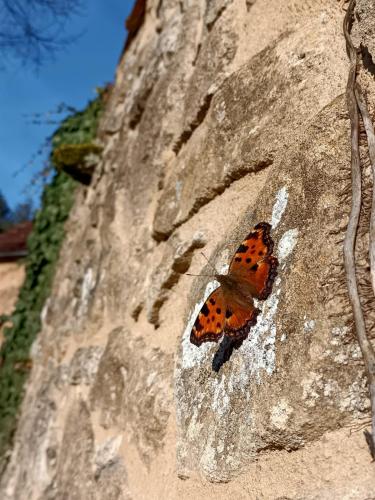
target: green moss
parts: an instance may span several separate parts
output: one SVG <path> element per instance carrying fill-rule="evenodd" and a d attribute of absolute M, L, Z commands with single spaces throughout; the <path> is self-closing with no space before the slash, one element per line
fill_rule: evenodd
<path fill-rule="evenodd" d="M 54 165 L 58 168 L 62 168 L 65 166 L 72 166 L 81 165 L 85 163 L 85 159 L 90 155 L 97 155 L 101 153 L 102 149 L 101 147 L 95 144 L 91 143 L 87 143 L 83 144 L 64 144 L 58 147 L 53 151 L 52 160 Z"/>
<path fill-rule="evenodd" d="M 16 427 L 18 411 L 23 398 L 24 386 L 31 366 L 30 357 L 30 348 L 41 327 L 40 317 L 43 306 L 50 293 L 55 269 L 64 235 L 64 224 L 68 216 L 74 200 L 74 194 L 77 183 L 62 170 L 56 170 L 51 183 L 45 187 L 42 198 L 42 205 L 36 216 L 31 234 L 28 241 L 28 255 L 26 259 L 26 278 L 20 291 L 15 310 L 9 319 L 12 326 L 4 329 L 5 340 L 0 348 L 0 473 L 6 464 L 6 452 L 11 444 Z M 87 153 L 94 139 L 102 106 L 100 95 L 96 100 L 90 103 L 85 110 L 65 119 L 52 137 L 51 163 L 57 151 L 69 150 L 68 145 L 75 145 L 74 153 L 69 161 L 81 161 L 82 156 L 74 154 L 78 151 Z M 2 323 L 9 318 L 1 317 Z"/>

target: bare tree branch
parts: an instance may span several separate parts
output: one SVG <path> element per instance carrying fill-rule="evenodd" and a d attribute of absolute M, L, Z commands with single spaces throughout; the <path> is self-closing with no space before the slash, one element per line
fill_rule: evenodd
<path fill-rule="evenodd" d="M 8 60 L 16 59 L 38 67 L 47 59 L 53 58 L 58 52 L 77 39 L 77 36 L 64 36 L 64 27 L 71 17 L 82 12 L 82 0 L 0 0 L 0 57 L 4 66 Z"/>

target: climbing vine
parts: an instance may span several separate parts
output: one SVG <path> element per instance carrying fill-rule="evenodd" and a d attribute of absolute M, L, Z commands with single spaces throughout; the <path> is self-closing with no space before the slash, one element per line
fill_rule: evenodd
<path fill-rule="evenodd" d="M 53 174 L 51 182 L 44 188 L 41 207 L 34 220 L 33 229 L 28 241 L 28 255 L 26 259 L 26 276 L 13 314 L 8 318 L 1 317 L 2 324 L 8 319 L 10 326 L 4 329 L 4 341 L 0 350 L 0 473 L 6 463 L 6 452 L 9 448 L 16 428 L 18 411 L 23 398 L 25 384 L 31 367 L 30 348 L 41 327 L 41 315 L 42 309 L 51 289 L 56 264 L 64 235 L 64 223 L 68 216 L 74 200 L 74 194 L 77 183 L 63 170 L 64 162 L 63 156 L 57 152 L 69 146 L 70 156 L 74 153 L 74 145 L 77 149 L 75 156 L 77 162 L 81 160 L 82 151 L 93 150 L 89 146 L 95 138 L 98 122 L 102 109 L 103 95 L 100 91 L 97 99 L 89 103 L 85 110 L 75 113 L 64 120 L 51 138 L 51 151 L 49 159 L 49 168 Z M 59 162 L 55 161 L 57 155 Z"/>
<path fill-rule="evenodd" d="M 365 321 L 364 313 L 359 294 L 356 269 L 357 265 L 355 256 L 356 240 L 362 205 L 361 168 L 359 137 L 360 116 L 362 120 L 367 138 L 367 147 L 373 174 L 373 181 L 375 181 L 375 132 L 361 87 L 357 81 L 359 51 L 353 44 L 350 33 L 354 15 L 356 0 L 350 0 L 343 24 L 343 31 L 346 43 L 347 53 L 350 62 L 346 93 L 347 106 L 351 127 L 351 191 L 352 196 L 350 216 L 344 241 L 343 251 L 349 298 L 353 311 L 356 333 L 366 370 L 371 406 L 371 417 L 372 433 L 366 430 L 364 432 L 372 458 L 375 460 L 375 351 L 368 334 Z M 369 249 L 370 273 L 373 290 L 375 295 L 375 182 L 373 182 L 373 191 L 369 235 Z"/>

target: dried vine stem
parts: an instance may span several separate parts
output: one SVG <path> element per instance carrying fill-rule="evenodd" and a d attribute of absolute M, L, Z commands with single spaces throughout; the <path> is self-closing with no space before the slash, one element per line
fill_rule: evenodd
<path fill-rule="evenodd" d="M 364 318 L 359 297 L 355 267 L 355 245 L 361 206 L 361 175 L 359 145 L 359 118 L 356 92 L 357 50 L 351 41 L 350 32 L 351 21 L 356 0 L 350 0 L 349 6 L 344 19 L 343 28 L 350 65 L 346 93 L 348 111 L 351 124 L 351 168 L 352 202 L 348 225 L 344 241 L 344 262 L 347 280 L 349 298 L 352 306 L 354 317 L 357 337 L 360 346 L 366 369 L 370 393 L 371 407 L 372 435 L 367 434 L 366 439 L 370 448 L 371 455 L 375 460 L 375 352 L 367 336 Z"/>
<path fill-rule="evenodd" d="M 375 134 L 374 129 L 365 99 L 359 86 L 357 83 L 355 90 L 356 99 L 363 121 L 364 127 L 366 132 L 370 162 L 372 169 L 373 184 L 371 213 L 370 224 L 370 231 L 369 252 L 371 271 L 371 279 L 373 291 L 375 296 L 375 188 Z"/>

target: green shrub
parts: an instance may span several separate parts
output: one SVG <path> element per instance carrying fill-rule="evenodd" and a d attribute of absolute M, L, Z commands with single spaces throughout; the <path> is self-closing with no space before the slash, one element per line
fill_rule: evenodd
<path fill-rule="evenodd" d="M 16 429 L 18 411 L 24 394 L 24 387 L 31 366 L 30 349 L 41 327 L 40 317 L 43 306 L 50 293 L 55 269 L 64 235 L 64 224 L 68 216 L 74 200 L 74 194 L 77 183 L 63 171 L 57 169 L 49 185 L 44 188 L 41 209 L 37 212 L 34 222 L 33 229 L 28 241 L 28 255 L 26 259 L 26 276 L 18 298 L 15 310 L 9 319 L 11 326 L 4 329 L 5 340 L 0 348 L 0 472 L 6 464 L 6 456 Z M 52 169 L 53 167 L 52 158 L 56 149 L 71 144 L 89 144 L 94 140 L 102 106 L 101 95 L 97 99 L 91 102 L 84 111 L 75 114 L 65 119 L 52 137 L 52 145 L 50 159 Z M 9 318 L 1 318 L 3 322 Z"/>

